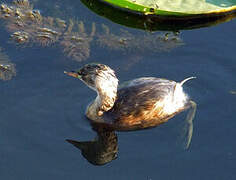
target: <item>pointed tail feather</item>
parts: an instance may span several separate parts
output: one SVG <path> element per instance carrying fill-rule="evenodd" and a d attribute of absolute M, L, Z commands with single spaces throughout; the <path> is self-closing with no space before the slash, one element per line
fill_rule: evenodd
<path fill-rule="evenodd" d="M 185 79 L 180 82 L 181 87 L 186 81 L 197 78 L 195 77 L 189 77 Z"/>

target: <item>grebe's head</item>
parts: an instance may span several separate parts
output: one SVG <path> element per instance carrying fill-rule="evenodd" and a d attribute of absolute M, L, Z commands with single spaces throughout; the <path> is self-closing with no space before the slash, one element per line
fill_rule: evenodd
<path fill-rule="evenodd" d="M 110 85 L 114 85 L 116 89 L 118 85 L 118 81 L 113 70 L 109 67 L 103 64 L 100 64 L 92 63 L 84 66 L 80 69 L 76 71 L 66 72 L 64 73 L 70 76 L 75 77 L 81 80 L 87 85 L 91 88 L 95 90 L 100 87 L 97 86 L 99 85 L 106 85 L 107 83 Z"/>
<path fill-rule="evenodd" d="M 116 99 L 117 93 L 118 81 L 113 70 L 107 66 L 102 64 L 88 64 L 83 67 L 77 71 L 68 72 L 64 72 L 65 74 L 78 78 L 91 88 L 96 91 L 98 95 L 95 101 L 96 106 L 97 106 L 96 110 L 98 115 L 100 116 L 104 113 L 103 112 L 107 111 L 112 108 Z"/>

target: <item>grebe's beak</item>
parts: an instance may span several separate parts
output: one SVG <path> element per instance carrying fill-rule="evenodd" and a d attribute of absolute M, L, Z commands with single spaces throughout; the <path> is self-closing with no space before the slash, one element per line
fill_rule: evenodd
<path fill-rule="evenodd" d="M 68 72 L 64 71 L 65 74 L 69 76 L 76 77 L 74 78 L 79 78 L 80 80 L 81 77 L 78 73 L 74 71 Z"/>

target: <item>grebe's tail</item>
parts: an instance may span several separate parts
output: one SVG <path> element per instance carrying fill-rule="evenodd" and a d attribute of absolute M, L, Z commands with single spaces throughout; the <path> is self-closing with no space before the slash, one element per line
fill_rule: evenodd
<path fill-rule="evenodd" d="M 179 83 L 181 87 L 186 81 L 197 78 L 195 77 L 189 77 L 183 80 Z"/>

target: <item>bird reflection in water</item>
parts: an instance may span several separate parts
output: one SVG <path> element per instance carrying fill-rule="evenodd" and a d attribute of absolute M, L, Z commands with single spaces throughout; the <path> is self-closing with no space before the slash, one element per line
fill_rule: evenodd
<path fill-rule="evenodd" d="M 115 131 L 110 130 L 105 128 L 94 125 L 94 130 L 96 131 L 97 135 L 97 136 L 94 140 L 90 141 L 78 141 L 67 139 L 67 143 L 68 142 L 73 145 L 77 148 L 81 150 L 81 153 L 83 156 L 85 158 L 91 163 L 94 165 L 103 165 L 112 161 L 116 159 L 117 158 L 118 148 L 118 139 Z"/>
<path fill-rule="evenodd" d="M 109 127 L 104 124 L 97 123 L 91 122 L 92 127 L 93 125 L 93 129 L 97 134 L 97 135 L 94 140 L 88 141 L 78 141 L 70 139 L 65 140 L 80 150 L 84 158 L 89 162 L 94 165 L 104 165 L 118 158 L 118 137 L 116 133 L 117 132 L 113 130 Z M 186 150 L 189 146 L 191 141 L 193 130 L 193 122 L 192 122 L 195 114 L 196 108 L 196 106 L 194 102 L 188 113 L 186 120 L 185 120 L 183 129 L 181 133 L 183 146 Z"/>
<path fill-rule="evenodd" d="M 68 75 L 79 79 L 85 83 L 89 87 L 97 92 L 97 96 L 94 101 L 89 104 L 86 111 L 86 115 L 93 126 L 106 130 L 108 129 L 108 135 L 112 135 L 111 131 L 129 131 L 145 129 L 155 127 L 166 122 L 177 114 L 185 110 L 190 109 L 186 119 L 184 130 L 185 138 L 186 136 L 185 144 L 185 148 L 189 147 L 191 141 L 193 130 L 193 121 L 196 110 L 196 103 L 191 100 L 183 90 L 183 84 L 187 81 L 194 78 L 194 77 L 187 78 L 180 82 L 160 78 L 150 77 L 145 77 L 132 80 L 124 83 L 118 88 L 118 79 L 117 79 L 114 71 L 109 67 L 103 64 L 97 64 L 94 63 L 86 65 L 77 71 L 65 72 Z M 106 141 L 107 134 L 102 131 L 101 135 L 98 130 L 98 141 L 88 143 L 86 142 L 86 148 L 80 148 L 84 156 L 96 152 L 96 147 L 108 147 L 103 144 L 108 144 L 109 137 Z M 101 143 L 103 145 L 97 145 Z"/>

